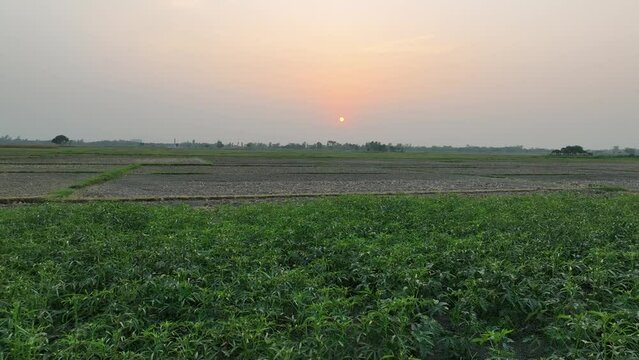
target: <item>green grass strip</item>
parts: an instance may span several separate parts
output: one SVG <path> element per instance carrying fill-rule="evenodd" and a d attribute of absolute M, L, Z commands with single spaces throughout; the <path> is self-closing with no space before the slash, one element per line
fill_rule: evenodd
<path fill-rule="evenodd" d="M 51 193 L 47 196 L 49 199 L 60 199 L 68 197 L 74 192 L 74 190 L 70 188 L 64 188 L 55 191 Z"/>
<path fill-rule="evenodd" d="M 102 173 L 97 176 L 86 179 L 78 183 L 72 185 L 67 188 L 60 189 L 53 192 L 46 197 L 51 200 L 62 199 L 66 198 L 72 195 L 76 190 L 103 183 L 116 179 L 142 166 L 141 164 L 132 164 Z"/>
<path fill-rule="evenodd" d="M 593 190 L 603 192 L 625 192 L 629 191 L 626 188 L 618 186 L 601 184 L 591 184 L 590 187 Z"/>
<path fill-rule="evenodd" d="M 134 170 L 140 167 L 140 164 L 132 164 L 130 165 L 105 172 L 95 177 L 87 179 L 77 184 L 70 186 L 70 188 L 75 189 L 79 189 L 113 180 L 122 176 L 129 172 Z"/>

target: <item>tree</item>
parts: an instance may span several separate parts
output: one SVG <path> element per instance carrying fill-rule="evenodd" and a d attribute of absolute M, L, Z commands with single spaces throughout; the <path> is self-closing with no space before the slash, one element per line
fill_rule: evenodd
<path fill-rule="evenodd" d="M 57 135 L 51 142 L 55 144 L 60 145 L 66 144 L 70 141 L 69 138 L 64 135 Z"/>
<path fill-rule="evenodd" d="M 223 148 L 224 146 L 224 145 L 219 139 L 216 143 L 216 147 L 219 148 Z"/>
<path fill-rule="evenodd" d="M 561 149 L 562 153 L 567 154 L 572 154 L 570 155 L 578 154 L 582 154 L 586 153 L 582 146 L 576 145 L 572 146 L 567 146 Z"/>
<path fill-rule="evenodd" d="M 636 154 L 636 149 L 632 148 L 625 148 L 624 151 L 628 156 L 635 156 Z"/>
<path fill-rule="evenodd" d="M 386 145 L 376 141 L 370 141 L 372 142 L 367 142 L 365 145 L 366 151 L 377 152 L 384 152 L 388 151 L 388 149 Z"/>
<path fill-rule="evenodd" d="M 579 156 L 592 156 L 592 153 L 585 151 L 582 146 L 576 145 L 572 145 L 574 146 L 567 146 L 565 147 L 560 150 L 553 150 L 551 154 L 554 155 L 558 155 Z"/>

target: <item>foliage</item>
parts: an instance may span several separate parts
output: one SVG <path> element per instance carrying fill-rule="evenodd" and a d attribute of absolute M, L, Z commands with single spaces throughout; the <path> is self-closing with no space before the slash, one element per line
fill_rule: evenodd
<path fill-rule="evenodd" d="M 201 209 L 104 203 L 84 204 L 50 204 L 0 209 L 0 358 L 167 358 L 439 358 L 589 358 L 598 359 L 635 358 L 639 356 L 639 220 L 639 196 L 628 194 L 597 196 L 558 194 L 514 197 L 376 197 L 356 196 L 277 204 L 266 203 Z"/>
<path fill-rule="evenodd" d="M 64 135 L 58 135 L 52 139 L 51 142 L 58 145 L 61 145 L 69 143 L 69 138 Z"/>
<path fill-rule="evenodd" d="M 495 359 L 502 358 L 509 358 L 515 355 L 509 345 L 513 340 L 509 339 L 507 335 L 512 334 L 513 330 L 507 329 L 502 329 L 500 330 L 491 330 L 484 333 L 480 335 L 480 337 L 473 339 L 473 343 L 474 342 L 484 345 L 486 344 L 490 345 L 490 350 L 491 358 Z"/>
<path fill-rule="evenodd" d="M 592 156 L 593 154 L 584 150 L 582 146 L 576 145 L 572 146 L 567 146 L 563 148 L 560 150 L 554 150 L 550 153 L 553 155 L 580 156 Z"/>
<path fill-rule="evenodd" d="M 377 141 L 366 142 L 365 147 L 366 151 L 380 152 L 384 152 L 388 151 L 388 149 L 386 145 L 381 143 Z"/>
<path fill-rule="evenodd" d="M 370 141 L 372 142 L 367 142 L 364 147 L 366 151 L 373 152 L 404 152 L 404 146 L 401 144 L 394 145 L 390 143 L 388 144 L 383 144 L 379 142 L 375 141 Z"/>

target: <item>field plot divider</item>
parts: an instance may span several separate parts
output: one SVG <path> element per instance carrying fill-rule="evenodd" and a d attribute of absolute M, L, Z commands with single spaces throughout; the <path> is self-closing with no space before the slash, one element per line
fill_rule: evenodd
<path fill-rule="evenodd" d="M 132 171 L 144 166 L 140 163 L 134 163 L 123 167 L 118 168 L 101 173 L 99 175 L 81 181 L 66 188 L 59 189 L 50 193 L 44 197 L 47 200 L 62 200 L 67 198 L 73 194 L 76 190 L 88 187 L 94 185 L 101 184 L 121 177 Z"/>
<path fill-rule="evenodd" d="M 458 194 L 462 195 L 515 194 L 519 194 L 545 192 L 568 192 L 575 193 L 587 191 L 590 189 L 546 188 L 545 188 L 543 189 L 504 189 L 462 190 L 450 190 L 442 191 L 438 190 L 426 191 L 390 192 L 345 193 L 309 193 L 287 194 L 265 194 L 243 195 L 179 196 L 164 196 L 130 197 L 94 198 L 78 198 L 65 200 L 65 202 L 81 203 L 94 202 L 153 202 L 176 201 L 214 201 L 237 200 L 254 200 L 312 198 L 337 197 L 344 196 L 391 196 L 414 195 L 435 195 Z"/>

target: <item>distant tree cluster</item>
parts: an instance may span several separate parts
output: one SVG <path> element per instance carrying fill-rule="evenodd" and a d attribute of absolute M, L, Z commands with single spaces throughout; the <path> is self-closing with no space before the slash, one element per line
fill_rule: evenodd
<path fill-rule="evenodd" d="M 369 152 L 404 152 L 404 147 L 402 144 L 394 145 L 390 143 L 388 144 L 384 144 L 377 141 L 370 141 L 365 144 L 365 150 Z"/>
<path fill-rule="evenodd" d="M 637 150 L 633 148 L 627 148 L 623 149 L 623 151 L 618 147 L 620 146 L 614 146 L 612 150 L 612 154 L 615 155 L 624 155 L 631 156 L 631 157 L 636 155 Z"/>
<path fill-rule="evenodd" d="M 50 145 L 49 141 L 34 140 L 25 138 L 23 138 L 20 136 L 13 137 L 8 135 L 0 136 L 0 145 Z"/>
<path fill-rule="evenodd" d="M 68 144 L 70 140 L 67 136 L 63 135 L 58 135 L 54 137 L 51 142 L 55 144 L 60 145 Z"/>
<path fill-rule="evenodd" d="M 637 156 L 638 152 L 636 148 L 622 148 L 615 146 L 609 149 L 603 149 L 591 151 L 586 151 L 580 145 L 567 146 L 559 150 L 552 150 L 541 148 L 525 148 L 521 145 L 497 147 L 475 146 L 468 145 L 459 147 L 453 146 L 416 146 L 409 144 L 401 144 L 383 143 L 379 141 L 369 141 L 364 144 L 342 143 L 332 140 L 325 142 L 309 142 L 280 144 L 271 142 L 267 143 L 259 142 L 229 142 L 225 143 L 220 140 L 211 143 L 192 140 L 188 141 L 167 143 L 147 143 L 140 139 L 124 140 L 106 140 L 96 141 L 72 140 L 64 135 L 59 135 L 51 140 L 33 140 L 5 135 L 0 137 L 0 145 L 29 145 L 48 146 L 52 144 L 74 146 L 137 147 L 135 146 L 156 147 L 183 148 L 212 148 L 230 150 L 299 150 L 344 151 L 389 152 L 421 152 L 451 154 L 474 154 L 497 155 L 503 154 L 518 155 L 545 155 L 549 154 L 557 156 Z"/>
<path fill-rule="evenodd" d="M 169 143 L 144 143 L 140 140 L 124 140 L 83 143 L 81 139 L 68 143 L 75 145 L 104 146 L 150 146 L 184 148 L 212 148 L 230 150 L 249 150 L 253 151 L 268 150 L 311 150 L 336 151 L 396 152 L 418 152 L 464 154 L 478 154 L 497 155 L 502 154 L 525 155 L 546 155 L 551 150 L 542 148 L 525 148 L 520 145 L 515 146 L 493 147 L 475 146 L 467 145 L 462 147 L 446 146 L 414 146 L 410 144 L 400 144 L 384 143 L 377 141 L 369 141 L 362 145 L 351 143 L 341 143 L 331 140 L 324 142 L 305 142 L 297 143 L 293 142 L 285 144 L 270 142 L 225 142 L 218 140 L 212 143 L 189 141 Z M 581 146 L 569 146 L 560 150 L 553 151 L 552 155 L 588 156 L 592 154 L 583 150 Z M 596 155 L 610 155 L 617 156 L 630 155 L 631 149 L 620 150 L 616 147 L 608 150 L 598 150 Z"/>
<path fill-rule="evenodd" d="M 553 155 L 560 156 L 592 156 L 593 154 L 583 149 L 583 147 L 578 145 L 575 145 L 571 146 L 567 146 L 559 150 L 554 150 L 550 153 Z"/>

